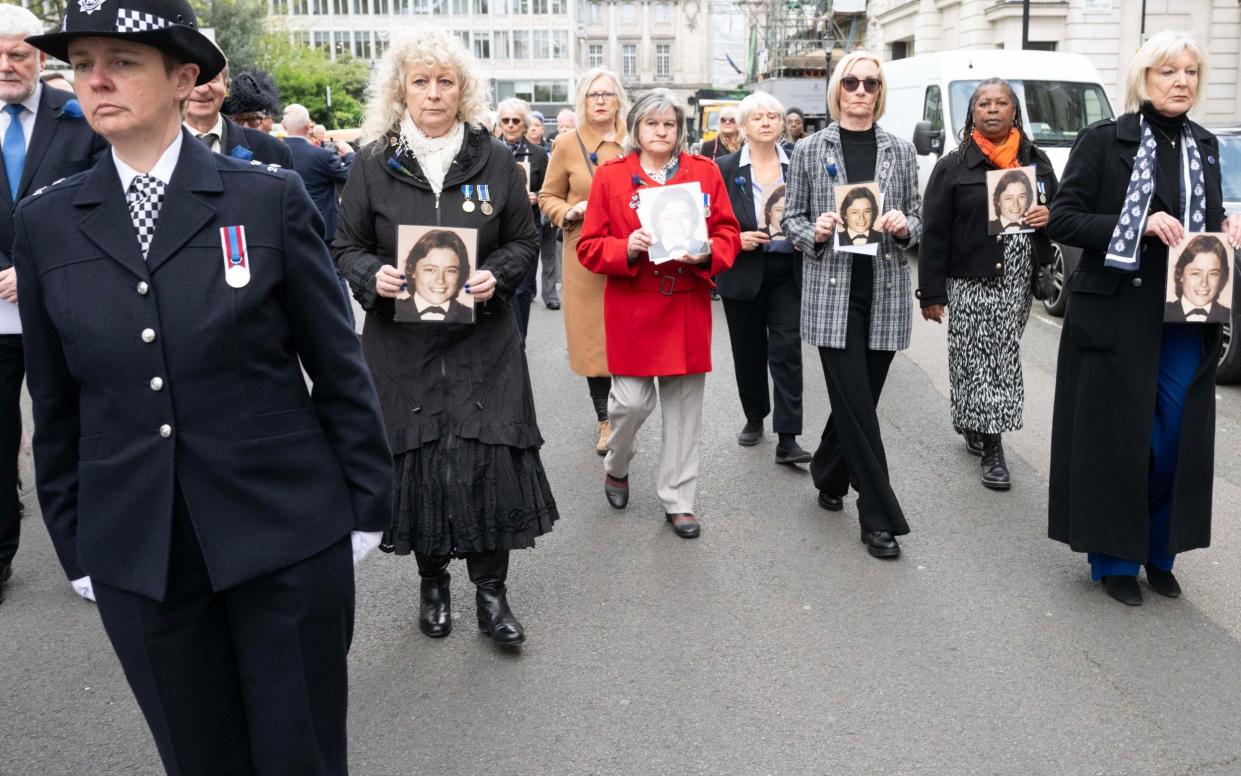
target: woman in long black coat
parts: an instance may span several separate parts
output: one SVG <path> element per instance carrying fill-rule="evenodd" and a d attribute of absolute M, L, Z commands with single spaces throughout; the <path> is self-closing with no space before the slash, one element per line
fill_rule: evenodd
<path fill-rule="evenodd" d="M 416 556 L 423 587 L 419 628 L 430 637 L 446 636 L 451 629 L 448 564 L 452 556 L 463 556 L 475 584 L 479 627 L 501 645 L 521 644 L 526 633 L 509 608 L 505 589 L 509 550 L 532 547 L 536 537 L 550 531 L 558 513 L 537 451 L 543 442 L 537 427 L 526 361 L 510 300 L 539 249 L 526 185 L 508 148 L 476 123 L 486 108 L 484 84 L 469 53 L 449 35 L 428 30 L 392 47 L 377 69 L 364 131 L 377 139 L 359 152 L 344 190 L 334 256 L 367 315 L 361 340 L 376 383 L 396 469 L 396 514 L 381 549 Z M 477 267 L 464 286 L 474 299 L 475 323 L 394 323 L 394 300 L 409 284 L 396 266 L 398 226 L 416 224 L 477 229 Z"/>
<path fill-rule="evenodd" d="M 1048 534 L 1089 555 L 1093 575 L 1115 599 L 1135 606 L 1143 600 L 1135 578 L 1142 563 L 1153 590 L 1174 597 L 1181 591 L 1171 569 L 1176 554 L 1210 544 L 1215 414 L 1214 381 L 1222 336 L 1219 324 L 1167 324 L 1163 322 L 1168 246 L 1177 244 L 1185 231 L 1228 231 L 1233 243 L 1241 242 L 1241 221 L 1223 218 L 1218 143 L 1213 135 L 1186 117 L 1201 91 L 1202 52 L 1191 37 L 1168 31 L 1152 37 L 1134 56 L 1126 97 L 1128 113 L 1083 129 L 1072 150 L 1046 232 L 1055 240 L 1083 248 L 1080 264 L 1068 281 L 1069 303 L 1060 346 L 1053 425 Z"/>

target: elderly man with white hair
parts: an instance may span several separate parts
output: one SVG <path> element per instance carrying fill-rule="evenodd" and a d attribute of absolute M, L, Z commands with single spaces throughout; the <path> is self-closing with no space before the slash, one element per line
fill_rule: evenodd
<path fill-rule="evenodd" d="M 309 139 L 315 125 L 304 105 L 294 103 L 286 107 L 283 116 L 282 125 L 287 134 L 285 141 L 293 156 L 293 169 L 301 176 L 309 194 L 324 219 L 324 239 L 330 243 L 335 236 L 338 214 L 337 184 L 343 185 L 349 174 L 355 154 L 346 143 L 338 144 L 336 152 L 315 146 Z"/>
<path fill-rule="evenodd" d="M 18 5 L 0 4 L 0 148 L 4 168 L 0 181 L 0 295 L 0 602 L 4 597 L 4 589 L 18 545 L 20 509 L 16 479 L 18 450 L 22 433 L 19 399 L 24 376 L 22 330 L 17 308 L 18 296 L 17 280 L 9 254 L 14 240 L 13 210 L 20 199 L 57 180 L 88 169 L 107 147 L 106 142 L 91 130 L 72 94 L 39 83 L 46 55 L 24 41 L 26 37 L 43 33 L 43 25 L 32 13 Z"/>

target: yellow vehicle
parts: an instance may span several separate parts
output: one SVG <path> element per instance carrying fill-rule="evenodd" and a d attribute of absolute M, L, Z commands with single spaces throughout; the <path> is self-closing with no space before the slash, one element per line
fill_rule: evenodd
<path fill-rule="evenodd" d="M 719 130 L 719 120 L 720 112 L 726 107 L 736 107 L 740 102 L 732 100 L 700 100 L 696 107 L 696 121 L 699 133 L 699 140 L 704 143 L 715 138 Z"/>

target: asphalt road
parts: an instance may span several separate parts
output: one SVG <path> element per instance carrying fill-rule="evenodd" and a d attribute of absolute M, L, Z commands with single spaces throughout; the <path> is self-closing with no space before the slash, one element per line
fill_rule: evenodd
<path fill-rule="evenodd" d="M 708 378 L 698 511 L 705 529 L 697 542 L 677 539 L 665 523 L 653 491 L 659 426 L 657 414 L 643 431 L 631 475 L 633 495 L 627 512 L 613 512 L 603 499 L 601 460 L 592 452 L 595 425 L 584 381 L 567 370 L 560 314 L 535 305 L 528 352 L 548 469 L 563 519 L 535 550 L 514 554 L 510 598 L 530 637 L 519 655 L 497 651 L 473 628 L 472 596 L 462 563 L 453 563 L 458 629 L 443 641 L 426 640 L 416 629 L 418 580 L 412 559 L 373 555 L 358 569 L 357 626 L 351 657 L 351 767 L 360 776 L 508 774 L 562 776 L 585 774 L 1241 774 L 1241 527 L 1241 388 L 1220 388 L 1214 547 L 1185 555 L 1176 568 L 1187 594 L 1177 602 L 1149 594 L 1143 608 L 1123 608 L 1091 583 L 1085 559 L 1046 538 L 1046 472 L 1058 321 L 1035 313 L 1025 334 L 1026 429 L 1006 437 L 1015 488 L 1003 494 L 986 491 L 949 422 L 944 328 L 917 320 L 913 348 L 897 357 L 879 410 L 895 485 L 913 528 L 898 562 L 872 560 L 859 542 L 852 495 L 843 514 L 820 511 L 806 470 L 774 465 L 774 436 L 749 449 L 734 443 L 742 421 L 721 309 L 716 305 L 715 373 Z M 34 510 L 28 521 L 7 600 L 0 607 L 0 774 L 8 776 L 152 775 L 162 773 L 153 745 L 92 607 L 71 593 Z M 829 409 L 816 353 L 806 350 L 806 445 L 813 447 Z"/>

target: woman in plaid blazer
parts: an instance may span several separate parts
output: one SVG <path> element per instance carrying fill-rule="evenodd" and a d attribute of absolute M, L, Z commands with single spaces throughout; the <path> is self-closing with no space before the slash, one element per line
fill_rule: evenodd
<path fill-rule="evenodd" d="M 873 557 L 894 558 L 901 552 L 895 536 L 910 532 L 890 482 L 876 408 L 894 353 L 909 345 L 912 312 L 910 279 L 904 251 L 916 244 L 922 231 L 915 151 L 910 143 L 890 135 L 875 125 L 885 109 L 886 87 L 879 58 L 866 52 L 854 52 L 838 63 L 829 82 L 828 99 L 833 123 L 797 145 L 790 164 L 783 227 L 803 256 L 801 334 L 805 343 L 818 346 L 833 410 L 810 467 L 823 509 L 840 512 L 850 484 L 857 490 L 861 539 Z M 834 186 L 875 180 L 883 197 L 882 212 L 874 228 L 883 233 L 875 256 L 838 251 L 833 246 L 833 234 L 841 224 Z"/>

